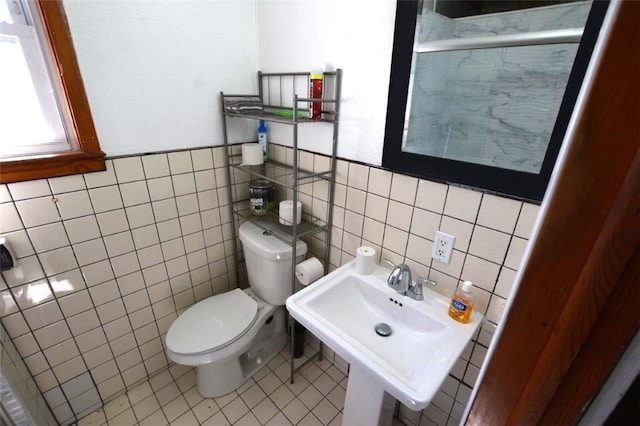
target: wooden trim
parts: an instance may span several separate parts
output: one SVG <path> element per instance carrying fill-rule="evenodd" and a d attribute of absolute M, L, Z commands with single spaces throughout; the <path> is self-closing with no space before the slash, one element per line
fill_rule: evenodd
<path fill-rule="evenodd" d="M 37 6 L 38 10 L 33 13 L 39 13 L 51 48 L 59 79 L 73 124 L 77 147 L 74 152 L 68 152 L 36 158 L 5 161 L 0 162 L 0 183 L 6 183 L 95 171 L 106 170 L 104 160 L 105 154 L 101 151 L 77 61 L 69 29 L 61 0 L 37 0 Z"/>
<path fill-rule="evenodd" d="M 638 289 L 638 248 L 640 244 L 640 166 L 639 125 L 640 97 L 637 71 L 640 67 L 640 34 L 637 23 L 640 13 L 640 2 L 622 1 L 588 94 L 555 189 L 527 263 L 523 269 L 518 291 L 505 320 L 504 330 L 480 384 L 467 421 L 468 425 L 537 424 L 571 424 L 578 420 L 582 410 L 606 378 L 624 346 L 628 344 L 640 320 Z"/>

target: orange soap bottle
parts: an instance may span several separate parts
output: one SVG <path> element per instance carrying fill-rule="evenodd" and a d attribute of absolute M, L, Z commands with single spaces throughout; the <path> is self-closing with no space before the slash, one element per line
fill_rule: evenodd
<path fill-rule="evenodd" d="M 449 316 L 455 320 L 464 323 L 469 323 L 475 299 L 475 298 L 472 292 L 472 281 L 463 281 L 462 286 L 458 288 L 451 301 L 449 309 Z"/>

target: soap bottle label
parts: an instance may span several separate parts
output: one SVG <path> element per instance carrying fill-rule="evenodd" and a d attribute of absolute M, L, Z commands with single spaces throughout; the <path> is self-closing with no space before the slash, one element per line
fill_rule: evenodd
<path fill-rule="evenodd" d="M 465 312 L 467 309 L 467 305 L 460 300 L 456 299 L 455 298 L 452 302 L 453 308 L 461 312 Z"/>

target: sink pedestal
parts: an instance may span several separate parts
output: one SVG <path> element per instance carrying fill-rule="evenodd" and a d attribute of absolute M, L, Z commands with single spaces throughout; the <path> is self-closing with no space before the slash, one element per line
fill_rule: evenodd
<path fill-rule="evenodd" d="M 349 371 L 345 403 L 343 410 L 342 424 L 346 426 L 388 426 L 392 424 L 393 413 L 395 408 L 396 399 L 386 392 L 378 381 L 374 380 L 369 374 L 353 364 L 351 364 Z"/>

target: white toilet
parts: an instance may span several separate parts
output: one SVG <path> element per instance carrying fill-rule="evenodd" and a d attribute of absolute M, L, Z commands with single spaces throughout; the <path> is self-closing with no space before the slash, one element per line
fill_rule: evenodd
<path fill-rule="evenodd" d="M 166 336 L 167 357 L 176 363 L 197 367 L 197 385 L 199 393 L 204 397 L 217 397 L 228 393 L 238 388 L 260 368 L 282 350 L 287 340 L 285 311 L 283 306 L 287 297 L 292 294 L 291 275 L 291 265 L 292 247 L 248 220 L 240 226 L 239 231 L 245 258 L 250 288 L 245 290 L 237 289 L 202 300 L 189 308 L 173 322 Z M 307 250 L 306 243 L 297 240 L 296 251 L 296 262 L 302 261 Z"/>

